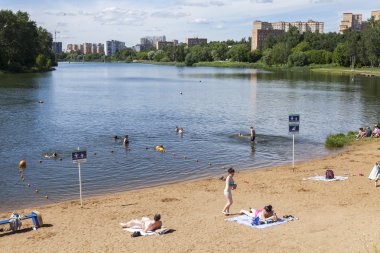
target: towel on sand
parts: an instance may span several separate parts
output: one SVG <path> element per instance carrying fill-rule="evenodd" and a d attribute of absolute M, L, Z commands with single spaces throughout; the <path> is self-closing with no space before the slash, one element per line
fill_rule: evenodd
<path fill-rule="evenodd" d="M 136 232 L 140 232 L 142 236 L 153 235 L 157 235 L 161 233 L 159 232 L 163 232 L 161 234 L 173 232 L 171 231 L 175 231 L 171 229 L 167 229 L 166 227 L 161 227 L 161 228 L 154 231 L 143 232 L 143 229 L 142 229 L 138 227 L 133 227 L 129 228 L 124 228 L 123 230 L 133 233 Z M 169 231 L 164 231 L 166 230 L 171 230 Z"/>
<path fill-rule="evenodd" d="M 259 229 L 262 229 L 278 225 L 288 222 L 284 219 L 278 219 L 278 221 L 273 223 L 257 225 L 252 225 L 252 220 L 253 218 L 246 215 L 240 215 L 242 216 L 238 216 L 225 219 L 228 221 L 236 222 L 247 226 Z"/>
<path fill-rule="evenodd" d="M 334 181 L 341 181 L 349 179 L 347 178 L 349 177 L 337 176 L 336 176 L 332 179 L 326 179 L 326 177 L 324 176 L 316 176 L 314 177 L 305 178 L 302 180 L 306 180 L 323 181 L 329 182 Z"/>

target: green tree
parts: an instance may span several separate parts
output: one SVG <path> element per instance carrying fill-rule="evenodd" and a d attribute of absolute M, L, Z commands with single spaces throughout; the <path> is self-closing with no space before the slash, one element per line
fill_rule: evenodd
<path fill-rule="evenodd" d="M 227 55 L 228 58 L 233 61 L 242 62 L 248 62 L 248 54 L 250 51 L 250 46 L 247 44 L 236 44 L 238 45 L 234 45 L 228 50 Z"/>
<path fill-rule="evenodd" d="M 308 64 L 308 60 L 307 55 L 305 52 L 295 52 L 290 55 L 288 59 L 288 64 L 291 66 L 304 66 Z"/>
<path fill-rule="evenodd" d="M 350 63 L 348 54 L 347 45 L 342 43 L 340 43 L 335 49 L 333 53 L 333 57 L 332 58 L 334 63 L 337 63 L 338 65 L 347 67 Z"/>

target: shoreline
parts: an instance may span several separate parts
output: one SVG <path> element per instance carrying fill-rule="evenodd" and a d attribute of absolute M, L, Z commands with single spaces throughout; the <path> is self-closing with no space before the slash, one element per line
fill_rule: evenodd
<path fill-rule="evenodd" d="M 223 195 L 224 182 L 216 177 L 195 180 L 88 198 L 84 198 L 84 208 L 80 208 L 79 200 L 69 201 L 20 210 L 19 213 L 28 213 L 33 210 L 40 211 L 46 226 L 35 231 L 27 229 L 16 234 L 0 233 L 0 242 L 6 252 L 121 252 L 165 252 L 169 251 L 182 252 L 219 252 L 225 250 L 237 252 L 345 252 L 348 247 L 354 252 L 376 252 L 380 247 L 380 235 L 378 228 L 380 217 L 374 215 L 380 208 L 376 200 L 380 193 L 380 187 L 374 188 L 374 181 L 369 181 L 367 177 L 375 162 L 379 160 L 380 139 L 349 146 L 338 153 L 316 159 L 296 163 L 296 168 L 293 172 L 290 164 L 252 170 L 240 171 L 234 176 L 238 187 L 233 193 L 234 203 L 231 210 L 235 215 L 240 209 L 249 207 L 258 208 L 271 203 L 279 216 L 290 214 L 296 216 L 300 220 L 262 230 L 247 227 L 231 222 L 224 221 L 225 217 L 220 212 L 226 201 Z M 120 229 L 119 222 L 151 215 L 161 213 L 164 226 L 177 230 L 169 235 L 131 238 L 129 233 Z M 326 168 L 332 168 L 336 175 L 347 175 L 349 180 L 338 182 L 303 181 L 306 176 L 324 175 Z M 2 212 L 0 218 L 5 220 L 11 214 Z M 24 220 L 25 228 L 32 223 L 28 220 Z"/>
<path fill-rule="evenodd" d="M 112 189 L 114 190 L 107 191 L 100 193 L 89 194 L 89 195 L 83 197 L 83 201 L 87 200 L 91 200 L 93 198 L 100 198 L 110 196 L 114 194 L 128 193 L 129 192 L 137 191 L 159 187 L 161 187 L 189 182 L 192 182 L 217 178 L 221 177 L 221 176 L 226 174 L 226 170 L 228 169 L 228 166 L 216 166 L 221 171 L 216 174 L 212 175 L 203 175 L 188 179 L 184 178 L 171 181 L 167 181 L 154 184 L 149 184 L 128 189 L 120 190 Z M 34 205 L 34 207 L 30 204 L 26 204 L 17 208 L 6 208 L 2 209 L 0 206 L 0 214 L 7 212 L 11 213 L 15 210 L 26 209 L 37 207 L 37 208 L 42 207 L 60 204 L 66 202 L 79 201 L 79 190 L 76 192 L 77 197 L 68 197 L 64 199 L 53 201 L 46 203 L 47 199 L 42 199 Z M 292 165 L 292 161 L 290 160 L 285 162 L 274 165 L 252 166 L 243 167 L 239 167 L 229 166 L 235 168 L 239 173 L 260 171 L 262 170 Z M 312 161 L 328 157 L 335 154 L 344 152 L 350 146 L 346 146 L 342 148 L 329 148 L 329 154 L 325 155 L 320 155 L 314 156 L 296 161 L 295 165 L 309 161 Z M 222 167 L 226 167 L 223 170 Z M 76 186 L 79 188 L 79 184 Z"/>
<path fill-rule="evenodd" d="M 306 70 L 310 72 L 319 73 L 327 73 L 335 75 L 351 75 L 376 78 L 376 77 L 380 77 L 380 68 L 357 68 L 353 70 L 348 67 L 335 66 L 327 65 L 309 65 L 301 67 L 295 67 L 281 66 L 275 65 L 271 66 L 260 63 L 238 62 L 225 62 L 221 61 L 211 62 L 200 62 L 196 63 L 192 66 L 187 66 L 182 62 L 159 62 L 143 60 L 137 60 L 132 62 L 117 62 L 119 61 L 104 62 L 107 63 L 137 64 L 158 65 L 164 66 L 185 67 L 202 67 L 225 68 L 257 69 L 268 71 L 289 71 L 302 72 Z M 105 63 L 100 61 L 87 61 L 87 63 Z M 59 63 L 71 63 L 68 61 L 62 61 Z M 79 61 L 77 61 L 72 63 L 83 63 Z"/>

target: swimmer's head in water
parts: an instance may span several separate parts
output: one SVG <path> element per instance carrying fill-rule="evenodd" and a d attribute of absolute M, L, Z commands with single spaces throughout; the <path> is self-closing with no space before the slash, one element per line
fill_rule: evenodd
<path fill-rule="evenodd" d="M 155 221 L 159 221 L 161 219 L 161 215 L 159 214 L 155 214 L 154 219 Z"/>

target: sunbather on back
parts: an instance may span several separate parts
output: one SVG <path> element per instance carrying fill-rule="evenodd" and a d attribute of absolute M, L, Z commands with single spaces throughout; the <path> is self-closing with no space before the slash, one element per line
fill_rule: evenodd
<path fill-rule="evenodd" d="M 140 220 L 136 219 L 134 219 L 126 223 L 120 223 L 120 225 L 124 228 L 133 228 L 131 227 L 143 229 L 143 232 L 154 231 L 162 227 L 162 223 L 160 214 L 156 214 L 154 217 L 154 220 L 149 219 L 148 217 L 144 217 Z"/>

